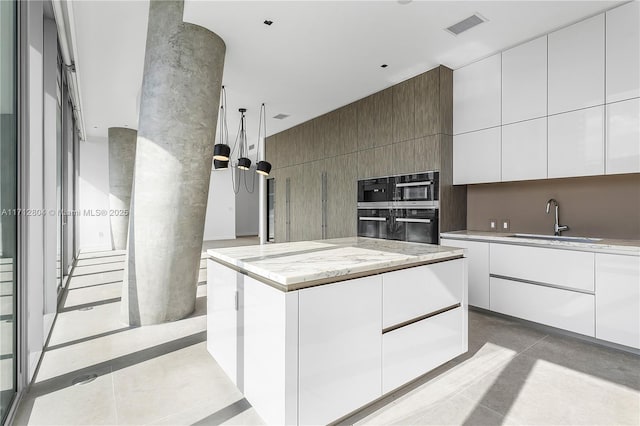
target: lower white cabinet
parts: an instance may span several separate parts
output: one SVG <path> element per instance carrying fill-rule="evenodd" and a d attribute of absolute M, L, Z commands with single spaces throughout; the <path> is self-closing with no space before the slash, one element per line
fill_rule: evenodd
<path fill-rule="evenodd" d="M 594 292 L 594 253 L 541 247 L 536 247 L 491 243 L 490 250 L 490 274 L 548 284 L 583 291 Z"/>
<path fill-rule="evenodd" d="M 603 175 L 605 171 L 604 166 L 604 106 L 598 106 L 555 115 L 548 117 L 548 178 L 554 178 L 595 175 Z"/>
<path fill-rule="evenodd" d="M 640 98 L 629 100 L 606 105 L 607 120 L 606 133 L 606 174 L 640 173 Z"/>
<path fill-rule="evenodd" d="M 210 284 L 208 288 L 207 307 L 207 317 L 208 321 L 207 332 L 207 349 L 240 390 L 243 390 L 243 383 L 240 383 L 238 375 L 238 344 L 239 338 L 237 332 L 239 325 L 238 304 L 240 300 L 240 289 L 238 283 L 239 273 L 218 263 L 207 259 L 207 280 Z"/>
<path fill-rule="evenodd" d="M 501 164 L 502 168 L 501 181 L 509 181 L 547 179 L 547 117 L 502 126 L 502 155 Z"/>
<path fill-rule="evenodd" d="M 442 238 L 441 245 L 445 246 L 465 248 L 466 252 L 465 256 L 468 262 L 468 304 L 485 309 L 489 309 L 489 243 L 485 242 L 458 240 Z"/>
<path fill-rule="evenodd" d="M 493 182 L 500 182 L 501 126 L 457 135 L 453 136 L 453 181 L 454 185 Z"/>
<path fill-rule="evenodd" d="M 381 396 L 382 296 L 382 276 L 378 275 L 338 283 L 299 290 L 299 424 L 326 424 L 339 418 Z"/>
<path fill-rule="evenodd" d="M 594 299 L 593 295 L 505 279 L 490 277 L 491 310 L 504 314 L 517 317 L 593 337 L 595 328 L 594 319 Z"/>
<path fill-rule="evenodd" d="M 596 297 L 595 301 L 596 311 L 596 338 L 640 349 L 640 257 L 605 254 L 597 253 L 596 258 Z"/>
<path fill-rule="evenodd" d="M 383 314 L 382 321 L 383 329 L 388 328 L 461 302 L 463 298 L 465 265 L 466 259 L 458 259 L 424 266 L 395 271 L 384 274 L 382 279 L 383 307 Z"/>
<path fill-rule="evenodd" d="M 462 306 L 438 315 L 386 333 L 382 335 L 382 394 L 387 393 L 426 373 L 462 353 L 466 351 L 466 342 L 461 332 L 462 324 L 466 319 Z"/>

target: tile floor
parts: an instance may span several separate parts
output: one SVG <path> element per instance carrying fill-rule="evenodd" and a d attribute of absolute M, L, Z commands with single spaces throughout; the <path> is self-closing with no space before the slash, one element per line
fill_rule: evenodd
<path fill-rule="evenodd" d="M 127 327 L 119 321 L 120 295 L 124 256 L 122 252 L 82 253 L 76 264 L 40 367 L 29 393 L 25 395 L 14 423 L 20 425 L 101 425 L 132 424 L 177 425 L 262 424 L 260 417 L 228 379 L 205 349 L 206 295 L 204 260 L 202 265 L 196 312 L 187 319 L 157 326 Z M 437 369 L 425 377 L 345 420 L 343 424 L 402 424 L 406 425 L 449 424 L 491 425 L 508 424 L 586 424 L 595 425 L 640 424 L 640 357 L 569 338 L 547 334 L 516 321 L 472 311 L 469 324 L 469 352 Z M 248 238 L 224 242 L 205 242 L 204 248 L 256 243 L 256 239 Z"/>

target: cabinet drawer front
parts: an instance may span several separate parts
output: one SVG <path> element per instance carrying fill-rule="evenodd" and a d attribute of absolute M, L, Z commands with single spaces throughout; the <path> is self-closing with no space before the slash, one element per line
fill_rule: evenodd
<path fill-rule="evenodd" d="M 424 374 L 464 352 L 463 337 L 463 308 L 458 308 L 384 334 L 382 338 L 382 390 L 383 394 L 387 393 Z"/>
<path fill-rule="evenodd" d="M 491 243 L 490 248 L 490 274 L 532 281 L 585 291 L 594 292 L 594 253 L 565 250 Z"/>
<path fill-rule="evenodd" d="M 466 258 L 449 261 L 392 272 L 383 275 L 383 328 L 388 328 L 458 303 L 463 303 L 463 291 L 466 262 Z"/>
<path fill-rule="evenodd" d="M 565 290 L 491 277 L 490 282 L 490 304 L 493 311 L 567 330 L 593 337 L 595 325 L 594 296 Z"/>
<path fill-rule="evenodd" d="M 633 256 L 623 256 L 604 254 L 596 254 L 596 338 L 605 340 L 640 349 L 640 258 Z"/>

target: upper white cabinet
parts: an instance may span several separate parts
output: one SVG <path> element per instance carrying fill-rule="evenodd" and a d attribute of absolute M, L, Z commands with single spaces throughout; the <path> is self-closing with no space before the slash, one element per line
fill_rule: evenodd
<path fill-rule="evenodd" d="M 547 35 L 508 50 L 502 53 L 502 123 L 505 124 L 547 116 Z"/>
<path fill-rule="evenodd" d="M 599 175 L 604 174 L 604 106 L 598 106 L 548 117 L 548 178 L 554 178 L 578 176 Z"/>
<path fill-rule="evenodd" d="M 634 1 L 606 12 L 606 103 L 613 102 L 632 98 L 640 96 L 640 2 Z"/>
<path fill-rule="evenodd" d="M 606 174 L 635 173 L 640 173 L 640 98 L 609 104 L 606 107 L 607 122 L 606 127 Z"/>
<path fill-rule="evenodd" d="M 453 136 L 453 184 L 466 184 L 490 182 L 496 182 L 500 181 L 501 127 L 496 127 L 488 129 Z"/>
<path fill-rule="evenodd" d="M 454 134 L 463 133 L 501 125 L 501 54 L 497 54 L 459 69 L 453 73 L 453 128 Z"/>
<path fill-rule="evenodd" d="M 548 114 L 554 114 L 604 104 L 605 64 L 605 48 L 604 13 L 594 17 L 549 34 L 548 43 Z"/>
<path fill-rule="evenodd" d="M 520 180 L 543 179 L 547 178 L 547 117 L 545 117 L 502 126 L 502 159 L 501 163 L 502 169 L 501 181 L 515 181 Z"/>
<path fill-rule="evenodd" d="M 631 347 L 640 348 L 640 258 L 635 256 L 626 256 L 603 254 L 598 253 L 595 257 L 596 291 L 596 338 L 610 341 Z"/>

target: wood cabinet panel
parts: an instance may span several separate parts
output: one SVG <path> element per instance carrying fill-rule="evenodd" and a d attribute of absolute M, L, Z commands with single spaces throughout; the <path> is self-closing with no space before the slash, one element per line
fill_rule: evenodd
<path fill-rule="evenodd" d="M 426 171 L 431 171 L 440 170 L 441 158 L 440 144 L 441 136 L 439 135 L 432 135 L 415 140 L 415 167 L 417 172 Z"/>
<path fill-rule="evenodd" d="M 413 173 L 417 171 L 416 158 L 416 140 L 409 140 L 396 143 L 393 144 L 393 175 Z"/>
<path fill-rule="evenodd" d="M 286 211 L 287 207 L 286 200 L 286 181 L 290 176 L 291 168 L 281 168 L 271 172 L 271 174 L 274 179 L 275 185 L 275 242 L 279 243 L 287 241 L 287 230 Z"/>
<path fill-rule="evenodd" d="M 324 169 L 327 174 L 327 238 L 333 238 L 355 236 L 357 232 L 356 214 L 357 204 L 357 154 L 353 153 L 324 160 Z"/>
<path fill-rule="evenodd" d="M 340 115 L 338 111 L 332 111 L 313 120 L 314 126 L 314 138 L 316 143 L 323 146 L 324 152 L 324 157 L 331 157 L 339 155 L 341 139 L 340 138 Z"/>
<path fill-rule="evenodd" d="M 337 147 L 336 155 L 346 154 L 358 151 L 358 110 L 356 102 L 338 109 L 339 119 L 339 124 L 340 128 L 339 133 L 339 143 Z"/>
<path fill-rule="evenodd" d="M 317 161 L 294 166 L 291 175 L 291 241 L 297 241 L 321 239 L 321 174 L 322 162 Z"/>
<path fill-rule="evenodd" d="M 392 90 L 390 88 L 374 94 L 357 102 L 358 114 L 358 150 L 382 146 L 391 143 L 392 139 Z"/>
<path fill-rule="evenodd" d="M 392 87 L 393 117 L 393 143 L 408 140 L 415 138 L 415 79 L 411 79 L 398 84 Z"/>
<path fill-rule="evenodd" d="M 270 162 L 272 166 L 272 169 L 276 169 L 281 167 L 280 157 L 278 154 L 278 149 L 279 147 L 277 142 L 278 134 L 266 138 L 265 143 L 265 157 L 266 161 Z"/>
<path fill-rule="evenodd" d="M 357 164 L 358 168 L 358 178 L 362 178 L 377 177 L 391 175 L 393 172 L 394 161 L 393 163 L 394 145 L 388 145 L 386 146 L 360 151 L 357 152 L 358 160 Z"/>
<path fill-rule="evenodd" d="M 292 149 L 293 145 L 291 135 L 293 130 L 289 129 L 279 133 L 277 136 L 276 149 L 276 153 L 278 157 L 278 161 L 281 167 L 287 167 L 295 164 L 294 154 Z"/>
<path fill-rule="evenodd" d="M 440 76 L 439 69 L 437 68 L 415 77 L 415 136 L 420 137 L 439 133 L 441 128 L 440 117 L 440 103 L 439 99 L 440 87 Z"/>
<path fill-rule="evenodd" d="M 443 66 L 438 67 L 440 79 L 439 84 L 439 127 L 438 132 L 448 135 L 453 135 L 453 70 Z"/>

